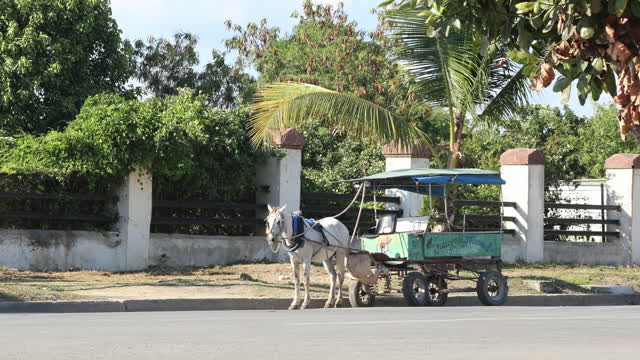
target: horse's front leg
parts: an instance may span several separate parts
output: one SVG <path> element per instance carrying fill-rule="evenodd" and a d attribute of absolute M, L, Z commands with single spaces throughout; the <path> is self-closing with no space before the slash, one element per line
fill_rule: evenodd
<path fill-rule="evenodd" d="M 336 272 L 334 268 L 334 262 L 333 258 L 329 258 L 323 262 L 325 269 L 329 275 L 330 279 L 330 292 L 329 297 L 324 307 L 328 308 L 332 306 L 335 300 L 336 277 Z"/>
<path fill-rule="evenodd" d="M 346 254 L 340 252 L 336 252 L 336 258 L 338 283 L 337 288 L 337 298 L 335 303 L 335 307 L 343 307 L 343 298 L 342 294 L 343 284 L 345 276 L 346 262 Z"/>
<path fill-rule="evenodd" d="M 291 258 L 292 270 L 293 270 L 294 294 L 294 298 L 289 308 L 289 310 L 294 310 L 298 308 L 299 307 L 300 297 L 300 283 L 299 264 L 295 262 L 293 258 Z"/>
<path fill-rule="evenodd" d="M 303 281 L 304 286 L 305 290 L 305 297 L 300 309 L 305 309 L 307 308 L 310 301 L 311 300 L 309 287 L 310 283 L 310 277 L 311 261 L 310 257 L 304 260 L 303 265 L 304 274 Z"/>

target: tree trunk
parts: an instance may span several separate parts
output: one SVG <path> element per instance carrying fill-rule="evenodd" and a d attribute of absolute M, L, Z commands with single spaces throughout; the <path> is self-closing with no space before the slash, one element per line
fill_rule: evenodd
<path fill-rule="evenodd" d="M 464 118 L 462 112 L 458 110 L 455 110 L 454 121 L 454 125 L 452 141 L 449 151 L 450 151 L 449 155 L 448 168 L 456 168 L 460 164 L 461 156 L 461 149 L 463 137 L 463 132 Z"/>
<path fill-rule="evenodd" d="M 451 138 L 452 142 L 450 143 L 448 167 L 453 169 L 458 167 L 461 162 L 461 150 L 463 138 L 464 114 L 459 110 L 455 110 L 453 128 L 453 133 Z M 450 220 L 452 224 L 455 219 L 456 210 L 453 206 L 453 204 L 458 198 L 458 189 L 456 184 L 450 184 L 446 186 L 445 198 L 448 204 L 446 214 L 446 215 Z M 448 226 L 450 232 L 454 230 Z"/>

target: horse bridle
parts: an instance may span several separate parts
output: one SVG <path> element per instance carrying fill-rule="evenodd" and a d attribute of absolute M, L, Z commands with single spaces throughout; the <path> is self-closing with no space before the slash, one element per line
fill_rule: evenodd
<path fill-rule="evenodd" d="M 277 234 L 272 232 L 273 226 L 268 229 L 268 234 L 275 238 L 278 244 L 275 250 L 271 247 L 272 252 L 276 253 L 279 249 L 281 245 L 291 249 L 292 245 L 287 244 L 286 241 L 282 235 L 284 231 L 284 217 L 281 213 L 277 215 L 270 215 L 265 218 L 265 221 L 268 227 L 269 223 L 268 220 L 271 218 L 276 218 L 273 225 L 278 225 L 279 231 Z M 305 230 L 301 233 L 296 235 L 292 234 L 288 239 L 295 242 L 298 237 L 303 237 L 310 228 Z"/>
<path fill-rule="evenodd" d="M 269 215 L 265 218 L 265 222 L 268 227 L 268 234 L 272 236 L 275 240 L 277 242 L 277 246 L 275 250 L 271 246 L 271 249 L 274 253 L 277 252 L 284 241 L 282 234 L 284 231 L 284 225 L 283 227 L 284 220 L 284 216 L 280 214 L 272 214 L 274 215 Z M 273 232 L 273 228 L 276 224 L 280 232 L 276 233 Z M 275 218 L 274 224 L 270 226 L 269 219 L 271 218 Z"/>

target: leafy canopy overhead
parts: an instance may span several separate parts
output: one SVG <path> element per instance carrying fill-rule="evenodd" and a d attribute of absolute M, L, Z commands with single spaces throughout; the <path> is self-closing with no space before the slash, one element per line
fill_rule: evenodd
<path fill-rule="evenodd" d="M 76 115 L 87 97 L 103 92 L 120 89 L 127 80 L 129 75 L 126 57 L 123 51 L 119 28 L 111 15 L 110 2 L 106 0 L 0 0 L 0 126 L 10 132 L 22 131 L 40 133 L 61 128 Z"/>
<path fill-rule="evenodd" d="M 130 53 L 130 62 L 133 73 L 133 77 L 142 83 L 142 92 L 146 95 L 161 97 L 177 95 L 181 89 L 188 89 L 193 91 L 194 95 L 203 97 L 209 106 L 221 108 L 229 108 L 248 99 L 252 86 L 253 81 L 250 76 L 225 63 L 224 55 L 216 50 L 212 50 L 212 58 L 202 69 L 198 68 L 200 61 L 196 48 L 198 41 L 197 37 L 190 33 L 181 32 L 173 35 L 173 39 L 149 37 L 146 42 L 142 40 L 136 40 L 133 44 L 127 41 L 126 46 Z"/>
<path fill-rule="evenodd" d="M 611 94 L 620 107 L 619 118 L 621 135 L 631 134 L 638 138 L 640 122 L 640 77 L 640 53 L 636 41 L 640 36 L 640 3 L 636 0 L 537 0 L 533 1 L 513 0 L 474 0 L 456 1 L 434 0 L 387 0 L 379 5 L 416 9 L 424 19 L 430 35 L 450 31 L 454 28 L 476 33 L 485 42 L 500 40 L 508 46 L 510 58 L 524 66 L 524 74 L 532 79 L 532 88 L 538 90 L 550 86 L 556 79 L 553 90 L 562 93 L 562 101 L 568 101 L 572 83 L 577 80 L 578 98 L 583 105 L 590 95 L 596 101 L 604 91 Z"/>

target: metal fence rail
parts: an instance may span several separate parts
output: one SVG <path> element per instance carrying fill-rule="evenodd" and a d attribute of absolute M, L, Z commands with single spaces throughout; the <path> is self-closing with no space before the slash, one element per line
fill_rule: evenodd
<path fill-rule="evenodd" d="M 578 218 L 574 217 L 566 218 L 552 217 L 546 216 L 544 220 L 545 229 L 544 230 L 544 237 L 548 239 L 557 240 L 561 237 L 573 236 L 586 237 L 601 237 L 604 242 L 609 237 L 619 238 L 620 234 L 619 231 L 608 231 L 605 225 L 620 225 L 619 219 L 607 219 L 606 211 L 620 212 L 622 208 L 618 205 L 590 204 L 545 203 L 545 210 L 554 209 L 589 210 L 600 210 L 600 218 Z M 568 227 L 577 225 L 600 225 L 600 231 L 596 230 L 569 230 Z M 558 230 L 556 226 L 562 227 Z"/>
<path fill-rule="evenodd" d="M 80 230 L 97 228 L 105 230 L 109 230 L 118 220 L 116 208 L 118 197 L 112 194 L 78 193 L 34 193 L 0 192 L 0 228 L 13 229 L 33 229 L 44 228 L 49 229 Z"/>
<path fill-rule="evenodd" d="M 181 233 L 199 235 L 248 235 L 257 233 L 259 223 L 263 223 L 263 219 L 257 217 L 256 211 L 267 208 L 267 204 L 257 204 L 253 202 L 228 202 L 212 200 L 153 200 L 152 206 L 151 233 L 167 232 L 172 233 Z"/>

